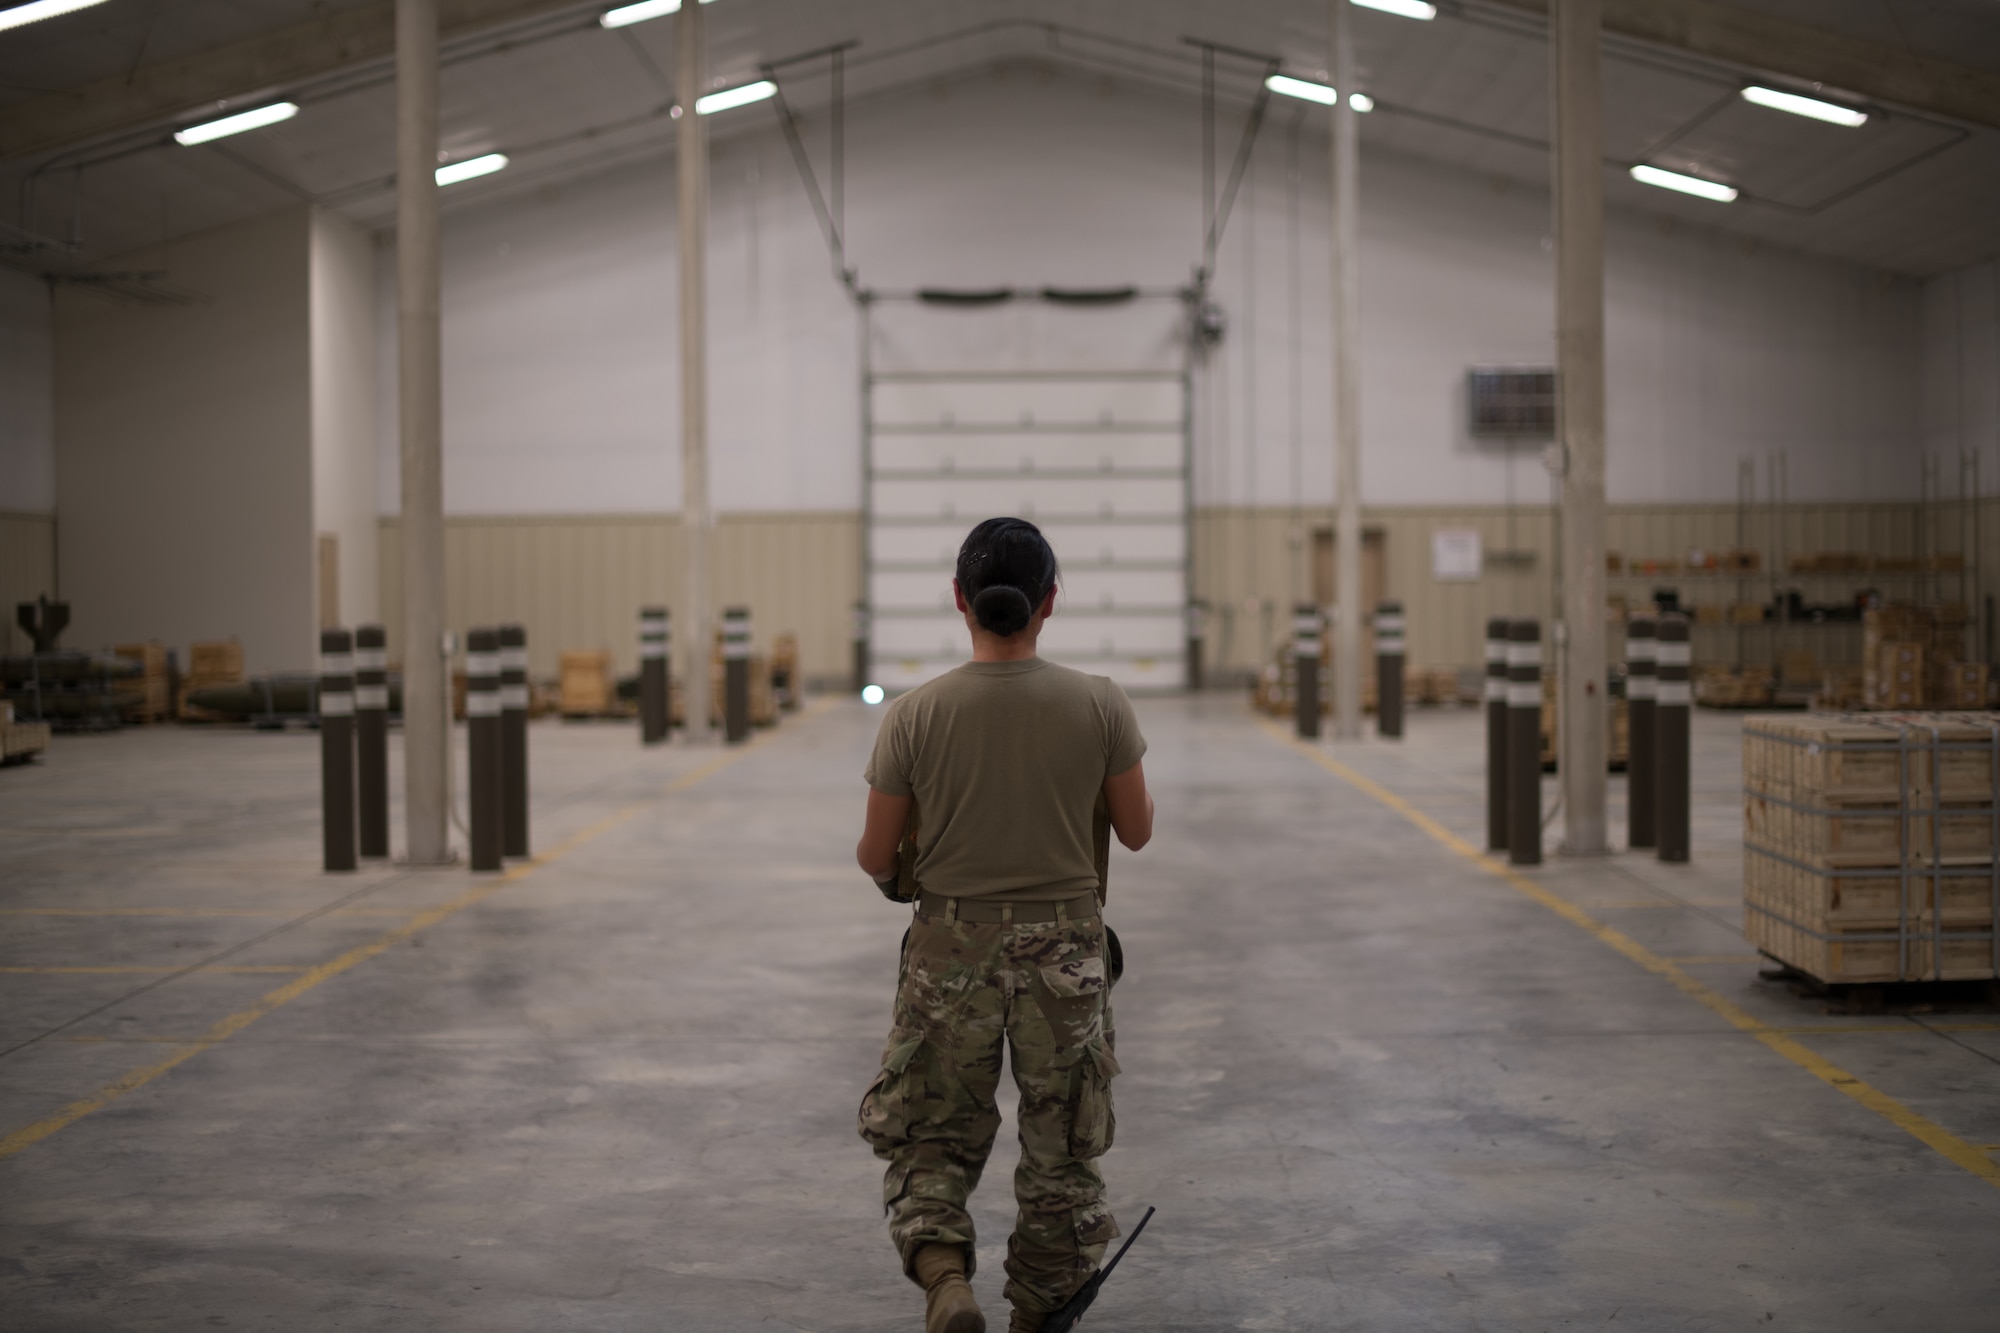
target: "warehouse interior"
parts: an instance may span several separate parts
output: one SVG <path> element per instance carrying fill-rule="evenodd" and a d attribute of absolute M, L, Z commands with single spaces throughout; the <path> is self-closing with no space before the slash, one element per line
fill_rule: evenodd
<path fill-rule="evenodd" d="M 998 513 L 1041 522 L 1065 568 L 1043 653 L 1123 686 L 1147 735 L 1158 839 L 1112 855 L 1104 892 L 1130 963 L 1117 988 L 1120 1136 L 1103 1167 L 1123 1230 L 1159 1209 L 1082 1326 L 1110 1329 L 1989 1327 L 2000 1295 L 2000 678 L 1995 644 L 2000 466 L 2000 14 L 1975 0 L 646 0 L 0 0 L 0 697 L 0 1323 L 9 1328 L 920 1328 L 923 1311 L 881 1227 L 879 1173 L 849 1114 L 878 1067 L 907 910 L 882 902 L 852 861 L 883 704 L 967 657 L 949 580 L 965 530 Z M 976 1205 L 979 1298 L 1003 1314 L 1011 1122 Z"/>

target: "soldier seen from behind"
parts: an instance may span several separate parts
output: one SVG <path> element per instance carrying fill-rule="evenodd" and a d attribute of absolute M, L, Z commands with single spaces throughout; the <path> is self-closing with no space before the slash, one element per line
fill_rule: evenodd
<path fill-rule="evenodd" d="M 1150 840 L 1154 812 L 1140 763 L 1146 747 L 1128 698 L 1116 683 L 1039 659 L 1037 637 L 1055 605 L 1058 561 L 1039 529 L 1022 519 L 1002 518 L 978 524 L 959 550 L 953 589 L 971 635 L 972 660 L 896 699 L 884 714 L 866 776 L 870 789 L 857 860 L 895 902 L 915 902 L 882 1068 L 860 1104 L 859 1131 L 886 1165 L 883 1199 L 905 1273 L 926 1291 L 926 1333 L 983 1333 L 987 1325 L 970 1288 L 976 1238 L 967 1207 L 1001 1122 L 995 1099 L 1005 1046 L 1019 1095 L 1020 1163 L 1014 1179 L 1018 1213 L 1005 1264 L 1012 1333 L 1034 1333 L 1090 1279 L 1119 1229 L 1106 1205 L 1097 1160 L 1113 1143 L 1114 1038 L 1109 998 L 1116 948 L 1100 916 L 1110 832 L 1134 852 Z"/>

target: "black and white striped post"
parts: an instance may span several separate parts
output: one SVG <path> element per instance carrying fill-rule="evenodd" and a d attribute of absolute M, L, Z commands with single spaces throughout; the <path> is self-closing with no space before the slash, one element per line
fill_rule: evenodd
<path fill-rule="evenodd" d="M 667 740 L 670 728 L 670 696 L 669 673 L 670 651 L 670 619 L 668 609 L 660 607 L 646 607 L 639 612 L 639 706 L 643 744 L 654 744 Z"/>
<path fill-rule="evenodd" d="M 1628 713 L 1628 846 L 1633 849 L 1650 849 L 1656 845 L 1656 751 L 1655 740 L 1657 687 L 1655 622 L 1650 616 L 1638 616 L 1628 621 L 1626 656 L 1627 669 L 1626 690 Z"/>
<path fill-rule="evenodd" d="M 1508 841 L 1506 760 L 1508 707 L 1507 701 L 1509 620 L 1503 617 L 1494 617 L 1487 620 L 1485 652 L 1486 656 L 1485 701 L 1487 736 L 1487 846 L 1493 852 L 1506 851 Z"/>
<path fill-rule="evenodd" d="M 357 869 L 355 808 L 354 673 L 353 635 L 345 629 L 327 629 L 320 632 L 320 673 L 318 699 L 321 739 L 323 838 L 323 862 L 326 872 L 343 872 Z"/>
<path fill-rule="evenodd" d="M 751 732 L 750 701 L 751 615 L 748 608 L 737 606 L 725 609 L 723 648 L 724 672 L 724 708 L 725 740 L 734 743 L 747 739 Z"/>
<path fill-rule="evenodd" d="M 467 636 L 468 810 L 468 838 L 470 846 L 470 868 L 474 871 L 495 871 L 502 868 L 503 777 L 502 770 L 499 636 L 493 628 L 470 629 Z"/>
<path fill-rule="evenodd" d="M 852 641 L 853 692 L 859 693 L 869 684 L 870 666 L 870 615 L 867 604 L 858 600 L 853 604 Z"/>
<path fill-rule="evenodd" d="M 530 855 L 528 780 L 528 717 L 530 701 L 526 629 L 517 623 L 498 627 L 499 681 L 502 788 L 502 852 L 504 857 L 526 857 Z"/>
<path fill-rule="evenodd" d="M 388 697 L 386 666 L 386 632 L 381 625 L 364 625 L 355 629 L 355 720 L 359 855 L 370 858 L 387 858 L 390 854 L 390 842 L 387 747 Z"/>
<path fill-rule="evenodd" d="M 1320 733 L 1320 711 L 1319 680 L 1321 660 L 1321 619 L 1318 607 L 1311 603 L 1302 602 L 1295 605 L 1293 628 L 1294 654 L 1294 692 L 1297 735 L 1303 739 L 1317 739 Z"/>
<path fill-rule="evenodd" d="M 1686 863 L 1690 854 L 1690 780 L 1691 647 L 1688 618 L 1679 612 L 1660 615 L 1656 630 L 1655 656 L 1657 673 L 1654 731 L 1654 759 L 1657 857 L 1664 863 Z"/>
<path fill-rule="evenodd" d="M 1377 684 L 1377 733 L 1384 738 L 1401 738 L 1403 734 L 1404 706 L 1405 622 L 1402 602 L 1386 599 L 1378 605 L 1375 621 Z"/>
<path fill-rule="evenodd" d="M 1198 599 L 1189 601 L 1186 608 L 1186 655 L 1187 689 L 1198 692 L 1204 688 L 1205 672 L 1205 639 L 1208 610 L 1207 602 Z"/>
<path fill-rule="evenodd" d="M 1540 725 L 1542 702 L 1540 625 L 1535 618 L 1511 620 L 1507 653 L 1507 732 L 1506 759 L 1508 774 L 1507 807 L 1509 860 L 1512 865 L 1538 865 L 1542 862 Z"/>

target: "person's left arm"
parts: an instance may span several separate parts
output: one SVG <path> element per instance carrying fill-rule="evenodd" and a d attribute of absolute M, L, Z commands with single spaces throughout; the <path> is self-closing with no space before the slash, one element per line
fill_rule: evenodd
<path fill-rule="evenodd" d="M 897 850 L 907 828 L 913 797 L 909 795 L 891 795 L 871 786 L 868 793 L 863 834 L 856 848 L 856 858 L 860 868 L 878 883 L 894 879 L 898 872 Z"/>

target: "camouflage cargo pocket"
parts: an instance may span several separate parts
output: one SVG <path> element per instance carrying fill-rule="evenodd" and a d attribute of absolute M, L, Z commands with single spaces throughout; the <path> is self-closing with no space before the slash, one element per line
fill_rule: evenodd
<path fill-rule="evenodd" d="M 1115 1114 L 1111 1082 L 1119 1071 L 1118 1062 L 1102 1039 L 1091 1043 L 1077 1069 L 1078 1082 L 1069 1135 L 1071 1157 L 1087 1160 L 1100 1156 L 1112 1147 L 1115 1137 Z"/>
<path fill-rule="evenodd" d="M 920 1036 L 893 1037 L 882 1068 L 864 1095 L 858 1113 L 858 1131 L 871 1144 L 895 1144 L 906 1140 L 912 1115 L 922 1096 L 921 1068 L 913 1068 L 915 1057 L 924 1043 Z"/>
<path fill-rule="evenodd" d="M 1040 977 L 1051 993 L 1059 999 L 1086 998 L 1104 993 L 1109 987 L 1104 957 L 1099 953 L 1039 967 Z"/>

